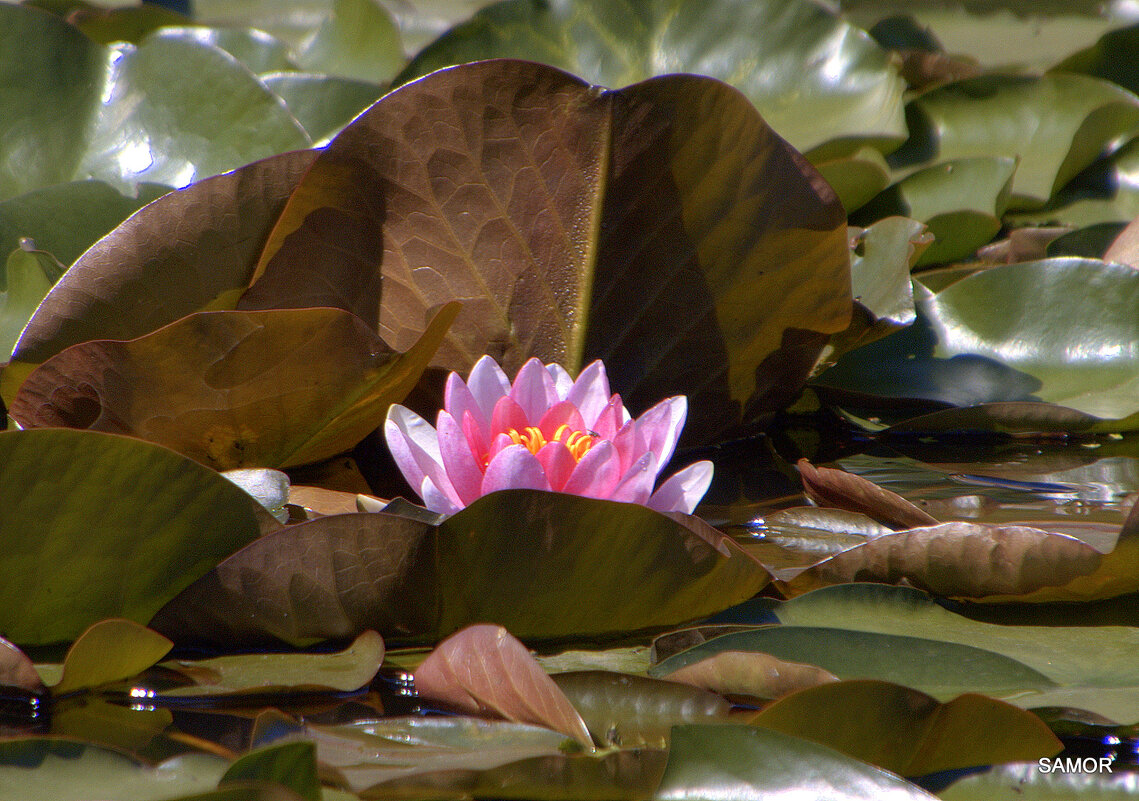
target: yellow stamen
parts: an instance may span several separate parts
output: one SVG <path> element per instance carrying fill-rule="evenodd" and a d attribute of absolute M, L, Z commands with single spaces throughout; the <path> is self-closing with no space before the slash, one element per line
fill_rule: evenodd
<path fill-rule="evenodd" d="M 588 452 L 597 438 L 586 431 L 572 430 L 568 424 L 562 424 L 555 432 L 552 441 L 564 443 L 577 462 Z M 509 429 L 506 433 L 516 445 L 524 445 L 530 452 L 535 454 L 548 443 L 537 427 L 530 426 L 521 431 Z"/>

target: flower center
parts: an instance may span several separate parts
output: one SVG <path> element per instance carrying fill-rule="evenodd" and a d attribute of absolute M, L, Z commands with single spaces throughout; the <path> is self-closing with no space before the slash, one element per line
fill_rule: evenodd
<path fill-rule="evenodd" d="M 575 460 L 579 461 L 588 452 L 598 438 L 589 432 L 578 430 L 571 430 L 569 424 L 563 424 L 556 431 L 551 441 L 564 443 Z M 537 427 L 530 426 L 521 431 L 510 429 L 505 432 L 515 444 L 523 445 L 532 453 L 536 455 L 540 449 L 548 443 L 541 432 Z"/>

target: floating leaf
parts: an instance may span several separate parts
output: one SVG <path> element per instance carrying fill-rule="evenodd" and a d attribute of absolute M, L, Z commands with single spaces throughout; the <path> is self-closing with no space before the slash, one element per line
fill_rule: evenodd
<path fill-rule="evenodd" d="M 796 465 L 803 483 L 806 496 L 819 505 L 860 513 L 896 529 L 938 525 L 938 521 L 927 513 L 895 493 L 855 474 L 827 467 L 816 467 L 805 459 L 800 459 Z"/>
<path fill-rule="evenodd" d="M 1139 225 L 1133 220 L 1127 227 L 1120 232 L 1103 254 L 1103 260 L 1123 264 L 1139 269 Z"/>
<path fill-rule="evenodd" d="M 7 257 L 5 271 L 4 290 L 0 292 L 0 353 L 6 358 L 12 351 L 23 329 L 37 307 L 64 269 L 50 253 L 19 247 Z"/>
<path fill-rule="evenodd" d="M 801 797 L 847 801 L 913 801 L 935 798 L 897 776 L 844 755 L 824 746 L 767 729 L 746 726 L 688 725 L 674 729 L 667 768 L 654 798 L 658 801 L 679 801 L 698 798 L 708 801 L 753 801 Z"/>
<path fill-rule="evenodd" d="M 243 312 L 203 312 L 189 316 L 142 338 L 126 342 L 94 341 L 72 346 L 29 373 L 8 412 L 25 427 L 64 426 L 129 434 L 162 444 L 219 470 L 253 466 L 285 467 L 320 461 L 352 448 L 381 423 L 389 404 L 403 400 L 419 378 L 458 310 L 456 303 L 438 313 L 421 339 L 405 354 L 392 353 L 362 321 L 347 312 L 328 308 Z M 319 383 L 309 378 L 319 369 Z"/>
<path fill-rule="evenodd" d="M 4 639 L 0 638 L 0 686 L 21 688 L 36 693 L 44 691 L 44 684 L 31 661 L 18 647 Z"/>
<path fill-rule="evenodd" d="M 948 770 L 1053 756 L 1064 747 L 1040 718 L 1008 704 L 975 694 L 965 694 L 945 703 L 910 688 L 882 681 L 847 681 L 806 689 L 776 701 L 751 718 L 749 723 L 807 739 L 904 776 L 919 776 Z"/>
<path fill-rule="evenodd" d="M 172 642 L 161 635 L 137 623 L 122 619 L 109 619 L 92 625 L 73 643 L 64 660 L 62 676 L 59 682 L 52 687 L 53 694 L 58 695 L 88 689 L 129 679 L 157 663 L 172 647 Z"/>
<path fill-rule="evenodd" d="M 375 83 L 334 76 L 289 71 L 261 75 L 262 82 L 283 100 L 308 133 L 316 146 L 321 146 L 385 93 L 385 88 Z"/>
<path fill-rule="evenodd" d="M 240 309 L 327 305 L 352 310 L 400 351 L 422 333 L 425 313 L 456 297 L 465 303 L 434 364 L 465 372 L 481 354 L 492 353 L 510 373 L 532 356 L 576 370 L 593 358 L 605 359 L 612 385 L 635 411 L 675 393 L 689 396 L 688 438 L 706 441 L 741 420 L 752 424 L 783 405 L 802 383 L 828 333 L 845 328 L 850 315 L 848 257 L 842 208 L 811 167 L 768 128 L 743 96 L 719 82 L 695 76 L 668 76 L 605 93 L 548 66 L 496 60 L 439 71 L 387 95 L 334 138 L 301 181 L 261 253 L 254 284 L 241 300 Z M 634 307 L 615 298 L 642 298 Z"/>
<path fill-rule="evenodd" d="M 552 676 L 553 680 L 580 714 L 594 740 L 603 747 L 667 749 L 670 730 L 675 725 L 728 719 L 730 704 L 714 692 L 673 682 L 615 672 L 594 670 L 563 673 Z"/>
<path fill-rule="evenodd" d="M 285 506 L 289 503 L 291 490 L 288 476 L 280 471 L 262 468 L 227 470 L 221 474 L 243 489 L 281 523 L 288 523 L 289 513 Z"/>
<path fill-rule="evenodd" d="M 902 581 L 940 595 L 976 598 L 1001 595 L 1024 595 L 1044 587 L 1060 587 L 1079 577 L 1093 574 L 1101 564 L 1104 555 L 1076 538 L 1027 526 L 983 524 L 959 521 L 911 529 L 881 536 L 832 556 L 785 582 L 785 591 L 795 594 L 830 584 L 866 581 L 894 584 Z"/>
<path fill-rule="evenodd" d="M 229 655 L 194 661 L 181 660 L 165 663 L 166 667 L 185 673 L 194 680 L 194 685 L 157 691 L 157 695 L 170 698 L 181 698 L 205 696 L 252 696 L 270 694 L 321 691 L 352 692 L 361 689 L 372 681 L 384 660 L 385 652 L 383 640 L 375 631 L 366 631 L 347 648 L 341 652 L 309 654 L 302 653 Z"/>
<path fill-rule="evenodd" d="M 531 490 L 509 490 L 485 496 L 438 525 L 388 514 L 333 515 L 292 526 L 264 537 L 228 559 L 158 614 L 151 625 L 178 641 L 265 643 L 280 639 L 294 644 L 349 636 L 371 627 L 390 639 L 437 639 L 478 621 L 494 620 L 522 639 L 580 637 L 666 626 L 714 613 L 754 595 L 768 582 L 767 573 L 726 538 L 694 518 L 674 519 L 641 506 Z M 641 576 L 636 594 L 629 594 L 629 575 Z"/>
<path fill-rule="evenodd" d="M 72 345 L 95 339 L 134 339 L 202 309 L 231 308 L 249 281 L 261 241 L 283 207 L 290 191 L 317 154 L 300 150 L 269 158 L 171 193 L 146 206 L 86 252 L 55 286 L 29 324 L 0 383 L 5 401 L 10 404 L 20 383 L 32 368 Z M 177 222 L 179 237 L 169 237 L 172 220 Z"/>
<path fill-rule="evenodd" d="M 906 107 L 910 139 L 888 158 L 894 168 L 910 168 L 959 159 L 1001 157 L 1021 160 L 1012 179 L 1010 204 L 1036 208 L 1044 204 L 1057 190 L 1123 137 L 1139 128 L 1139 98 L 1111 83 L 1082 75 L 1054 73 L 1040 76 L 985 75 L 944 85 L 919 96 Z"/>
<path fill-rule="evenodd" d="M 556 0 L 540 4 L 509 0 L 488 6 L 423 49 L 396 80 L 397 84 L 452 64 L 491 58 L 521 58 L 551 64 L 603 85 L 619 87 L 663 73 L 684 72 L 714 76 L 739 88 L 781 135 L 804 153 L 830 142 L 833 150 L 851 152 L 863 141 L 888 149 L 906 136 L 900 106 L 903 84 L 887 54 L 864 33 L 817 5 L 799 0 L 723 0 L 695 5 L 643 0 L 618 6 L 599 0 L 583 2 Z"/>
<path fill-rule="evenodd" d="M 803 688 L 839 681 L 833 674 L 816 666 L 780 660 L 767 654 L 724 651 L 666 674 L 658 674 L 669 680 L 705 688 L 717 693 L 767 698 L 777 698 Z"/>
<path fill-rule="evenodd" d="M 818 160 L 814 163 L 822 176 L 834 189 L 847 213 L 853 213 L 890 184 L 889 166 L 879 150 L 866 146 L 851 155 L 841 156 L 827 160 Z"/>
<path fill-rule="evenodd" d="M 53 184 L 91 177 L 127 191 L 137 182 L 146 181 L 179 186 L 271 154 L 308 146 L 308 137 L 278 101 L 247 69 L 217 50 L 159 37 L 140 45 L 99 45 L 62 20 L 38 9 L 0 3 L 0 71 L 9 76 L 0 95 L 0 193 L 0 200 Z"/>
<path fill-rule="evenodd" d="M 441 642 L 415 671 L 416 687 L 421 696 L 450 704 L 464 711 L 477 714 L 489 713 L 510 721 L 545 726 L 572 738 L 588 749 L 592 749 L 593 742 L 582 718 L 561 690 L 538 664 L 523 645 L 500 626 L 481 624 L 465 628 Z"/>
<path fill-rule="evenodd" d="M 251 497 L 216 473 L 166 449 L 132 439 L 93 432 L 61 430 L 0 432 L 0 497 L 5 499 L 0 525 L 0 628 L 12 641 L 26 645 L 73 641 L 90 623 L 115 615 L 144 623 L 159 607 L 229 554 L 259 536 Z"/>
<path fill-rule="evenodd" d="M 55 185 L 32 191 L 0 202 L 0 253 L 6 253 L 19 246 L 21 239 L 30 238 L 37 249 L 49 252 L 64 265 L 70 265 L 92 244 L 140 208 L 169 191 L 169 187 L 146 183 L 139 185 L 137 196 L 123 195 L 102 181 L 86 180 Z M 61 215 L 60 209 L 66 209 L 67 213 Z"/>
<path fill-rule="evenodd" d="M 1139 797 L 1139 774 L 1115 765 L 1115 758 L 1102 757 L 1110 761 L 1104 763 L 1095 757 L 1088 757 L 1091 763 L 1077 757 L 1080 769 L 1090 764 L 1096 770 L 1087 772 L 1074 772 L 1062 770 L 1044 771 L 1038 761 L 993 766 L 985 771 L 971 773 L 956 780 L 937 795 L 944 801 L 1061 801 L 1074 798 L 1102 799 L 1106 801 L 1123 801 Z M 1056 764 L 1053 760 L 1047 760 L 1049 768 Z M 1066 763 L 1061 759 L 1059 763 L 1062 768 Z"/>
<path fill-rule="evenodd" d="M 376 83 L 387 83 L 405 64 L 398 28 L 383 6 L 371 0 L 333 0 L 327 16 L 312 36 L 298 51 L 297 59 L 302 70 L 321 73 Z"/>
<path fill-rule="evenodd" d="M 175 24 L 165 26 L 153 31 L 150 36 L 174 39 L 199 46 L 217 48 L 227 53 L 256 74 L 297 68 L 287 46 L 267 33 L 253 28 L 213 28 L 199 25 L 185 26 Z"/>
<path fill-rule="evenodd" d="M 318 778 L 315 749 L 312 743 L 297 742 L 272 746 L 247 753 L 229 767 L 219 781 L 218 788 L 223 789 L 230 785 L 254 782 L 261 782 L 277 784 L 288 788 L 307 801 L 321 801 L 321 784 Z"/>

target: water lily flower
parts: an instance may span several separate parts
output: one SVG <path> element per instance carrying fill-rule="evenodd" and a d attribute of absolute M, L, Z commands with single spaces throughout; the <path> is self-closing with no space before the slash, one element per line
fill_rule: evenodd
<path fill-rule="evenodd" d="M 384 429 L 387 444 L 402 473 L 430 510 L 451 515 L 483 495 L 499 490 L 517 488 L 538 489 L 641 504 L 660 511 L 691 513 L 710 485 L 714 468 L 709 460 L 697 462 L 676 473 L 653 491 L 659 473 L 671 459 L 688 411 L 686 397 L 676 396 L 662 401 L 633 420 L 617 394 L 611 394 L 605 368 L 599 359 L 585 367 L 574 381 L 560 364 L 543 365 L 537 358 L 527 361 L 512 384 L 492 357 L 484 356 L 475 364 L 466 383 L 454 372 L 447 377 L 443 410 L 438 413 L 435 427 L 407 408 L 396 404 L 390 407 Z"/>

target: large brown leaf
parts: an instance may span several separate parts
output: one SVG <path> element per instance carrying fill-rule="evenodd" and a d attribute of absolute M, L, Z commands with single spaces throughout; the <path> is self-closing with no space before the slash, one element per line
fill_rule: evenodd
<path fill-rule="evenodd" d="M 784 583 L 783 589 L 794 596 L 825 585 L 863 581 L 890 583 L 905 582 L 938 595 L 975 598 L 997 595 L 1024 595 L 1040 588 L 1065 585 L 1075 578 L 1093 573 L 1104 558 L 1099 552 L 1076 538 L 1026 526 L 952 522 L 879 536 L 823 561 Z"/>
<path fill-rule="evenodd" d="M 338 309 L 322 308 L 249 312 L 226 311 L 196 313 L 148 335 L 129 341 L 92 341 L 74 345 L 34 370 L 23 383 L 9 412 L 25 427 L 62 426 L 128 434 L 162 444 L 219 470 L 251 466 L 285 467 L 317 461 L 349 449 L 380 425 L 390 403 L 401 401 L 416 383 L 458 309 L 454 303 L 437 314 L 424 336 L 403 354 L 393 352 L 356 316 Z"/>
<path fill-rule="evenodd" d="M 93 339 L 134 339 L 199 310 L 232 308 L 248 283 L 263 242 L 297 181 L 317 156 L 315 151 L 297 151 L 274 156 L 170 193 L 144 207 L 85 252 L 51 290 L 24 331 L 0 382 L 4 401 L 10 404 L 20 383 L 33 368 L 69 346 Z"/>
<path fill-rule="evenodd" d="M 544 726 L 567 735 L 589 749 L 593 749 L 593 742 L 585 723 L 563 692 L 522 644 L 503 627 L 487 624 L 477 624 L 461 630 L 439 644 L 415 672 L 416 689 L 421 696 L 449 703 L 467 712 L 484 715 L 489 713 L 507 720 Z"/>
<path fill-rule="evenodd" d="M 481 354 L 491 353 L 511 372 L 533 355 L 575 370 L 594 357 L 605 358 L 614 387 L 636 411 L 672 393 L 690 395 L 689 440 L 705 440 L 742 419 L 752 422 L 782 405 L 802 384 L 828 334 L 846 328 L 852 304 L 844 212 L 832 191 L 806 161 L 770 129 L 741 94 L 715 79 L 670 75 L 607 92 L 548 66 L 500 59 L 441 70 L 390 93 L 338 135 L 300 181 L 261 254 L 255 281 L 238 308 L 331 305 L 351 310 L 370 323 L 398 350 L 422 333 L 424 313 L 443 302 L 459 298 L 465 305 L 435 364 L 464 372 Z"/>
<path fill-rule="evenodd" d="M 150 625 L 178 642 L 210 643 L 225 646 L 344 639 L 371 627 L 390 640 L 433 641 L 475 623 L 493 621 L 525 640 L 599 636 L 673 625 L 709 615 L 749 598 L 769 582 L 768 574 L 728 539 L 695 518 L 673 519 L 642 506 L 534 490 L 508 490 L 485 496 L 438 525 L 387 513 L 329 515 L 264 536 L 226 560 L 168 604 L 152 620 Z"/>
<path fill-rule="evenodd" d="M 805 459 L 800 459 L 797 464 L 806 495 L 819 506 L 830 507 L 863 514 L 894 529 L 903 529 L 924 526 L 937 525 L 939 521 L 897 494 L 883 488 L 864 478 L 842 470 L 814 466 Z"/>

